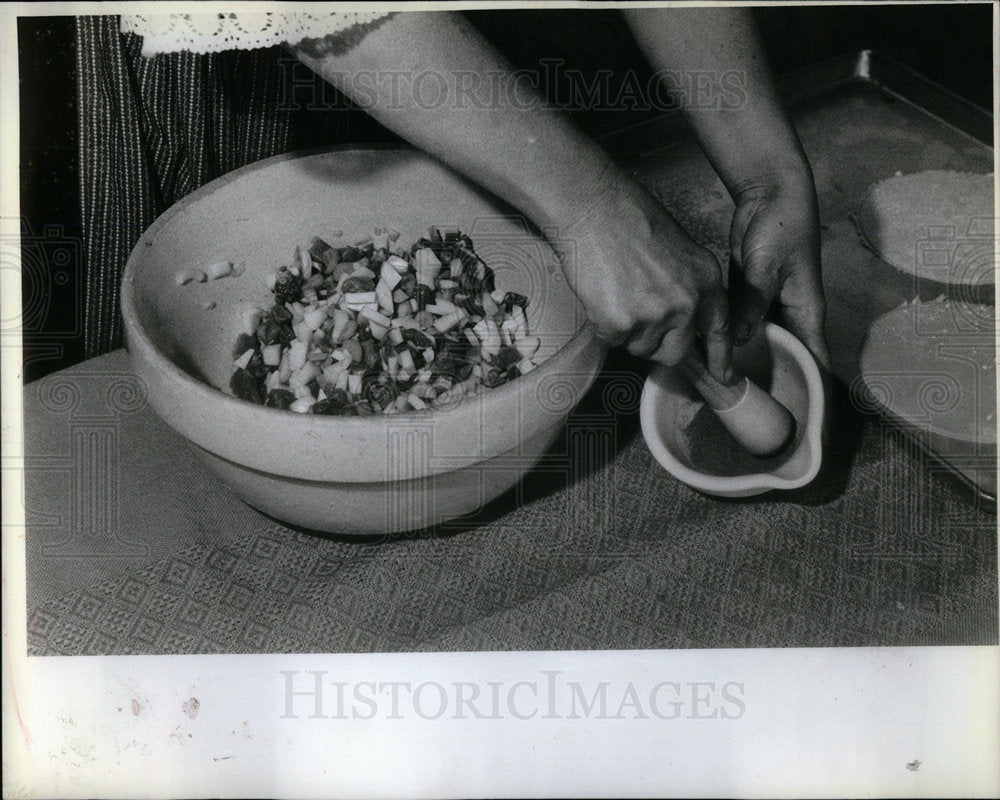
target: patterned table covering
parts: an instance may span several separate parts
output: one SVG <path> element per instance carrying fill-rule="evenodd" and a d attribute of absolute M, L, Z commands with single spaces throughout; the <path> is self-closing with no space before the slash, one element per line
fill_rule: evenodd
<path fill-rule="evenodd" d="M 949 644 L 997 643 L 995 520 L 926 463 L 920 452 L 874 418 L 862 418 L 840 397 L 833 446 L 820 479 L 800 492 L 740 501 L 707 498 L 659 469 L 638 433 L 639 366 L 618 354 L 572 417 L 547 462 L 564 468 L 539 471 L 463 525 L 370 543 L 292 530 L 246 506 L 201 465 L 184 441 L 153 414 L 122 350 L 37 381 L 24 388 L 29 651 L 30 655 L 407 651 Z"/>

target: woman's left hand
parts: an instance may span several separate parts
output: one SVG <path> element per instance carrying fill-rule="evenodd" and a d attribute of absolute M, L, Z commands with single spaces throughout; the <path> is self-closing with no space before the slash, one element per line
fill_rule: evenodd
<path fill-rule="evenodd" d="M 820 267 L 820 237 L 817 201 L 812 179 L 808 171 L 797 170 L 775 173 L 746 183 L 734 192 L 736 207 L 730 231 L 730 292 L 734 343 L 738 345 L 748 340 L 760 323 L 773 300 L 777 300 L 786 325 L 808 348 L 823 367 L 829 369 L 830 359 L 824 336 L 825 306 Z"/>

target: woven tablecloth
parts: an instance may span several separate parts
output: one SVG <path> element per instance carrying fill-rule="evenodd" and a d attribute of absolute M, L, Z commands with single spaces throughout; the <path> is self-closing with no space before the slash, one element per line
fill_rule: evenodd
<path fill-rule="evenodd" d="M 32 383 L 24 389 L 29 654 L 105 654 L 323 652 L 512 649 L 563 649 L 996 643 L 996 521 L 928 466 L 918 450 L 873 418 L 860 418 L 841 397 L 834 441 L 822 477 L 805 491 L 753 500 L 723 500 L 700 495 L 659 469 L 637 431 L 639 365 L 618 354 L 572 417 L 546 463 L 564 466 L 531 473 L 522 484 L 461 526 L 363 543 L 289 529 L 245 505 L 200 464 L 187 443 L 153 414 L 122 350 Z"/>

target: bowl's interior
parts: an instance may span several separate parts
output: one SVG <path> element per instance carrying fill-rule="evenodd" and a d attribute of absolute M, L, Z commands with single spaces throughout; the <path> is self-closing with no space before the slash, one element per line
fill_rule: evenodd
<path fill-rule="evenodd" d="M 810 476 L 818 465 L 818 420 L 812 392 L 819 390 L 818 375 L 807 375 L 810 364 L 807 353 L 789 345 L 788 334 L 774 326 L 768 326 L 746 345 L 734 351 L 736 366 L 787 408 L 796 420 L 796 437 L 782 455 L 767 459 L 756 459 L 746 454 L 735 452 L 740 446 L 727 436 L 720 423 L 706 425 L 698 424 L 708 412 L 703 401 L 679 370 L 657 369 L 651 377 L 655 382 L 654 407 L 649 419 L 653 427 L 652 434 L 666 450 L 675 474 L 698 488 L 722 494 L 753 488 L 759 490 L 788 486 Z M 707 433 L 712 435 L 710 441 L 698 440 Z"/>
<path fill-rule="evenodd" d="M 347 150 L 313 154 L 292 154 L 251 165 L 220 179 L 182 200 L 143 236 L 133 256 L 126 279 L 132 281 L 137 322 L 155 346 L 184 372 L 215 387 L 227 387 L 232 370 L 232 347 L 244 324 L 244 312 L 256 306 L 267 307 L 271 301 L 264 274 L 282 265 L 290 265 L 296 244 L 307 246 L 314 235 L 334 244 L 336 230 L 344 232 L 340 243 L 353 243 L 370 238 L 376 225 L 398 229 L 403 243 L 412 244 L 432 226 L 461 229 L 472 237 L 477 253 L 495 270 L 497 287 L 529 296 L 528 325 L 542 340 L 538 360 L 544 360 L 570 340 L 586 321 L 581 306 L 564 280 L 554 252 L 542 238 L 495 198 L 473 187 L 434 160 L 410 150 Z M 187 268 L 201 270 L 218 260 L 232 261 L 243 274 L 179 286 L 174 277 Z"/>

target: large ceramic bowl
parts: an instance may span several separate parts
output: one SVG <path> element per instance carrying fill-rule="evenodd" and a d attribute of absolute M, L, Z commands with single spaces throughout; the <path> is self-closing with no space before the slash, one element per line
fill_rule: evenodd
<path fill-rule="evenodd" d="M 150 404 L 167 423 L 190 442 L 205 463 L 244 501 L 277 518 L 307 528 L 347 534 L 379 534 L 421 528 L 472 512 L 514 485 L 554 441 L 571 409 L 594 381 L 604 354 L 549 245 L 509 209 L 430 158 L 409 150 L 340 149 L 331 152 L 282 155 L 241 168 L 203 187 L 168 210 L 145 233 L 132 252 L 123 277 L 122 306 L 128 348 L 136 374 L 145 382 Z M 364 240 L 378 224 L 399 229 L 403 242 L 413 242 L 431 226 L 459 228 L 471 236 L 478 253 L 495 270 L 497 287 L 529 296 L 528 325 L 541 338 L 540 367 L 508 384 L 467 398 L 453 408 L 373 417 L 326 417 L 272 409 L 242 401 L 226 393 L 232 369 L 231 351 L 247 309 L 270 304 L 265 271 L 290 262 L 295 245 L 342 230 L 346 241 Z M 175 276 L 183 269 L 202 269 L 219 259 L 233 262 L 239 275 L 179 286 Z"/>

